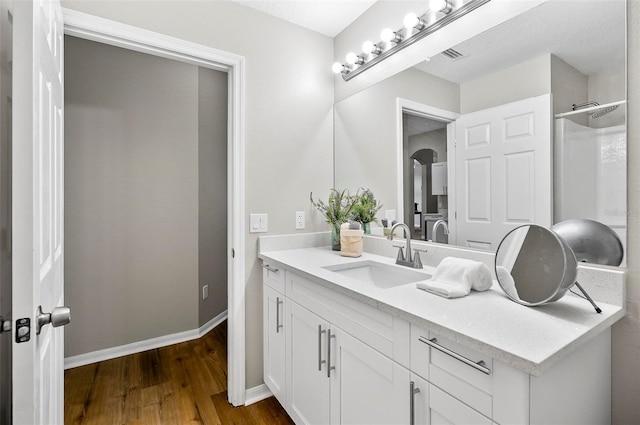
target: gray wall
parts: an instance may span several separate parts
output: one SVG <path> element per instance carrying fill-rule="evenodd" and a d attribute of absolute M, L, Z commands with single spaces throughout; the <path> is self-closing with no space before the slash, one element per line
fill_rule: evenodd
<path fill-rule="evenodd" d="M 614 425 L 633 424 L 640 423 L 640 370 L 638 363 L 640 356 L 640 118 L 640 47 L 640 1 L 632 0 L 627 3 L 627 23 L 628 27 L 627 46 L 627 67 L 628 130 L 627 134 L 628 158 L 628 220 L 627 263 L 628 267 L 627 282 L 627 315 L 613 327 L 612 339 L 613 343 L 612 361 L 613 367 L 612 411 Z"/>
<path fill-rule="evenodd" d="M 347 188 L 354 191 L 359 187 L 369 187 L 383 205 L 383 210 L 397 210 L 398 173 L 396 160 L 397 152 L 397 97 L 452 112 L 459 112 L 459 85 L 411 68 L 385 80 L 367 89 L 336 103 L 335 110 L 335 183 L 338 188 Z M 405 153 L 405 160 L 410 155 Z"/>
<path fill-rule="evenodd" d="M 77 355 L 196 328 L 226 308 L 226 206 L 226 180 L 218 175 L 226 173 L 226 74 L 218 71 L 200 70 L 195 66 L 67 36 L 65 40 L 65 194 L 66 198 L 65 213 L 65 299 L 74 312 L 74 322 L 66 328 L 65 356 Z M 199 306 L 199 282 L 209 283 L 211 296 Z M 205 276 L 200 280 L 199 263 L 216 266 L 221 251 L 223 268 L 207 268 Z M 223 197 L 222 207 L 212 208 L 210 197 Z M 213 180 L 211 193 L 199 186 L 199 181 Z M 206 153 L 201 168 L 198 163 L 200 149 Z M 222 234 L 211 224 L 222 221 Z M 207 194 L 201 202 L 199 192 Z M 216 257 L 210 262 L 202 257 Z"/>
<path fill-rule="evenodd" d="M 550 71 L 551 79 L 551 92 L 553 95 L 553 113 L 571 112 L 573 104 L 578 104 L 588 101 L 588 77 L 556 56 L 551 55 L 551 67 Z M 589 115 L 582 113 L 567 118 L 581 125 L 588 125 Z"/>
<path fill-rule="evenodd" d="M 245 172 L 246 206 L 245 227 L 248 231 L 248 213 L 269 213 L 269 234 L 295 233 L 295 211 L 305 211 L 307 216 L 305 233 L 329 229 L 309 203 L 309 192 L 326 193 L 333 184 L 333 140 L 332 136 L 333 76 L 330 67 L 333 62 L 333 39 L 229 1 L 62 1 L 63 6 L 244 56 L 246 60 L 245 135 Z M 248 389 L 262 384 L 262 271 L 257 255 L 257 239 L 261 234 L 245 235 L 246 307 L 246 384 Z"/>
<path fill-rule="evenodd" d="M 550 55 L 544 55 L 467 82 L 460 84 L 460 113 L 464 114 L 535 96 L 546 94 L 551 91 L 551 75 Z"/>
<path fill-rule="evenodd" d="M 227 73 L 198 67 L 198 163 L 199 181 L 198 216 L 198 248 L 199 262 L 198 281 L 200 285 L 199 302 L 199 326 L 203 325 L 209 320 L 227 309 L 227 131 Z M 209 286 L 209 298 L 202 300 L 202 288 L 205 284 Z"/>

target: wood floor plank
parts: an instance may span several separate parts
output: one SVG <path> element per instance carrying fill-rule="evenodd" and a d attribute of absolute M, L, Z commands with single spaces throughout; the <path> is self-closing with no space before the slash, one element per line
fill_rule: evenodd
<path fill-rule="evenodd" d="M 227 331 L 225 322 L 199 339 L 76 368 L 65 371 L 65 425 L 184 425 L 188 424 L 221 425 L 267 425 L 294 424 L 284 410 L 273 397 L 250 406 L 235 408 L 227 402 Z"/>

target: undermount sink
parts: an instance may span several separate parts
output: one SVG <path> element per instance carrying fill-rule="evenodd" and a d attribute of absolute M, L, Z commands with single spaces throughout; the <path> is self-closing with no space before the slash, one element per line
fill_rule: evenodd
<path fill-rule="evenodd" d="M 352 263 L 343 264 L 323 267 L 328 270 L 382 289 L 387 289 L 406 284 L 428 279 L 432 276 L 422 272 L 399 266 L 367 260 Z"/>

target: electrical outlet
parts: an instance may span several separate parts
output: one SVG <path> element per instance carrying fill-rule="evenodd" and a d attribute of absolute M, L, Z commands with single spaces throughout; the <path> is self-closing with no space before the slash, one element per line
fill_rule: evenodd
<path fill-rule="evenodd" d="M 202 299 L 204 300 L 208 298 L 209 294 L 209 286 L 207 285 L 203 285 L 202 288 Z"/>
<path fill-rule="evenodd" d="M 305 212 L 303 211 L 296 211 L 295 216 L 295 228 L 299 230 L 305 228 Z"/>

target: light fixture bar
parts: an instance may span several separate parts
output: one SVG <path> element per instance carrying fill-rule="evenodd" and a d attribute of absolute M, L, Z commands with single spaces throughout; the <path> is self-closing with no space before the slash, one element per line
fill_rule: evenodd
<path fill-rule="evenodd" d="M 471 0 L 459 8 L 439 19 L 434 23 L 415 33 L 409 37 L 392 46 L 390 49 L 383 52 L 358 67 L 346 73 L 342 73 L 342 77 L 346 82 L 401 50 L 413 44 L 427 36 L 433 33 L 470 12 L 487 3 L 492 0 Z"/>

